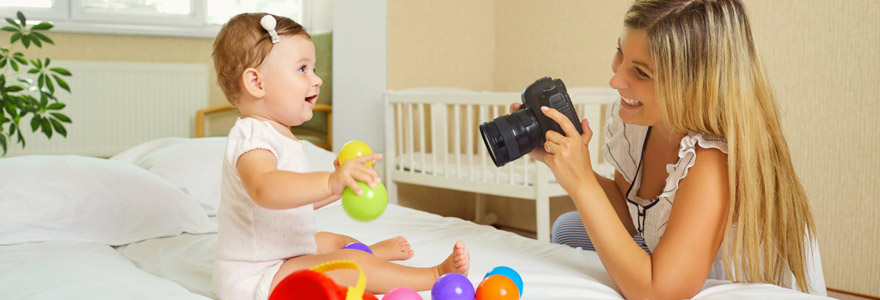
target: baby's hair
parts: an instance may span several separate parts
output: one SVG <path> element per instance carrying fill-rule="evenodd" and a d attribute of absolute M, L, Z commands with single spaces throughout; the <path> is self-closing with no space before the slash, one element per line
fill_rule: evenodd
<path fill-rule="evenodd" d="M 214 41 L 212 57 L 217 75 L 217 81 L 230 104 L 236 105 L 242 88 L 241 76 L 245 69 L 259 66 L 272 49 L 273 44 L 268 31 L 263 28 L 260 23 L 261 18 L 267 14 L 264 13 L 243 13 L 233 17 L 223 25 Z M 301 25 L 287 17 L 273 15 L 276 20 L 275 30 L 279 36 L 293 36 L 300 35 L 312 39 Z"/>

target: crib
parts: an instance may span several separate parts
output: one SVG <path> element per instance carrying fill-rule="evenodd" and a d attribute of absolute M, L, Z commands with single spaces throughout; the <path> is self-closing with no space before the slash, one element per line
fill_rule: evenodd
<path fill-rule="evenodd" d="M 535 200 L 536 209 L 536 236 L 539 241 L 550 241 L 550 197 L 562 196 L 567 194 L 556 182 L 548 167 L 527 156 L 511 162 L 500 168 L 496 168 L 486 149 L 479 132 L 479 125 L 506 114 L 511 103 L 521 102 L 520 93 L 506 92 L 481 92 L 449 88 L 423 88 L 386 92 L 385 115 L 385 181 L 392 203 L 397 201 L 397 183 L 403 183 L 477 193 L 476 206 L 477 220 L 483 215 L 485 208 L 482 195 L 492 195 Z M 600 145 L 604 126 L 603 117 L 604 105 L 620 98 L 617 92 L 609 88 L 587 87 L 568 88 L 569 94 L 580 118 L 590 119 L 594 134 L 589 145 L 592 163 L 599 174 L 606 175 L 614 170 L 601 161 Z"/>

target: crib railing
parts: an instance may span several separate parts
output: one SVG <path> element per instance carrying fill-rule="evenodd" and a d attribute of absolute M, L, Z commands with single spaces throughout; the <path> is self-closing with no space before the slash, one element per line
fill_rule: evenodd
<path fill-rule="evenodd" d="M 549 215 L 548 197 L 564 195 L 564 191 L 558 186 L 546 166 L 527 156 L 511 162 L 500 168 L 496 168 L 480 136 L 479 125 L 506 114 L 511 103 L 521 102 L 520 93 L 504 92 L 478 92 L 454 89 L 420 89 L 416 90 L 391 91 L 386 94 L 385 149 L 386 175 L 395 181 L 471 192 L 538 200 L 539 222 L 545 219 L 541 215 Z M 619 97 L 614 90 L 606 88 L 573 88 L 568 90 L 579 117 L 589 119 L 595 134 L 589 145 L 594 166 L 600 162 L 601 119 L 604 105 Z M 397 202 L 396 185 L 386 181 L 391 201 Z M 540 228 L 546 227 L 539 224 L 539 235 L 543 235 Z"/>

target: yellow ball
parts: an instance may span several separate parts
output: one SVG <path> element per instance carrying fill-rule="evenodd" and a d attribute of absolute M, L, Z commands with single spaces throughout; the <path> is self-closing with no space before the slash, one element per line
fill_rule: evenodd
<path fill-rule="evenodd" d="M 345 144 L 341 150 L 338 156 L 338 160 L 340 165 L 346 161 L 363 155 L 372 154 L 371 148 L 365 143 L 361 141 L 354 140 Z M 369 167 L 373 167 L 373 161 L 368 161 L 365 165 Z"/>

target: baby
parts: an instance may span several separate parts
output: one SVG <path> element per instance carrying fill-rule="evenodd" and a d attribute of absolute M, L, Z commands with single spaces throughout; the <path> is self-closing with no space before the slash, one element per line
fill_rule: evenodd
<path fill-rule="evenodd" d="M 310 172 L 303 142 L 298 140 L 288 129 L 311 119 L 322 81 L 315 73 L 315 48 L 309 35 L 301 25 L 288 18 L 259 13 L 244 13 L 231 18 L 219 32 L 213 47 L 213 59 L 219 83 L 229 102 L 236 106 L 242 115 L 231 130 L 223 163 L 221 203 L 218 212 L 219 234 L 215 253 L 214 286 L 216 294 L 222 299 L 267 299 L 276 285 L 289 274 L 333 260 L 351 260 L 360 264 L 368 278 L 366 290 L 375 293 L 384 293 L 394 288 L 407 287 L 416 290 L 429 290 L 439 276 L 452 272 L 467 275 L 469 267 L 469 253 L 462 242 L 456 242 L 450 255 L 436 266 L 421 268 L 400 265 L 388 261 L 410 259 L 414 254 L 405 238 L 399 236 L 371 245 L 374 254 L 342 247 L 357 240 L 347 236 L 326 232 L 317 232 L 314 210 L 339 199 L 344 188 L 349 187 L 356 193 L 362 193 L 355 180 L 375 186 L 379 179 L 378 174 L 365 162 L 382 159 L 380 154 L 365 155 L 342 163 L 334 162 L 335 172 Z M 329 276 L 342 286 L 356 284 L 356 274 L 330 271 Z"/>

